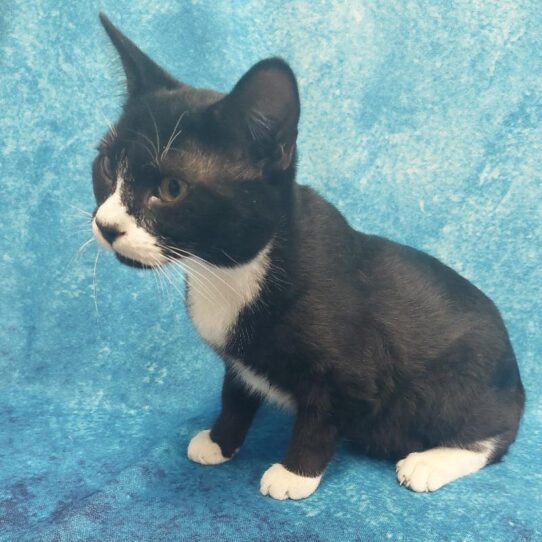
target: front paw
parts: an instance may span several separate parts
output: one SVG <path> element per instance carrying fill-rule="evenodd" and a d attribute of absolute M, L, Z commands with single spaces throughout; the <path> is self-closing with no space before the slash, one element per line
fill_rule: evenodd
<path fill-rule="evenodd" d="M 219 445 L 211 440 L 210 435 L 210 430 L 203 430 L 193 437 L 188 446 L 187 451 L 187 455 L 189 459 L 197 463 L 205 465 L 213 465 L 220 464 L 231 459 L 223 456 Z"/>
<path fill-rule="evenodd" d="M 301 476 L 289 471 L 282 464 L 274 464 L 263 474 L 260 485 L 260 492 L 264 495 L 269 495 L 274 498 L 279 500 L 292 499 L 301 499 L 310 496 L 317 488 L 321 480 L 322 476 L 312 477 Z"/>

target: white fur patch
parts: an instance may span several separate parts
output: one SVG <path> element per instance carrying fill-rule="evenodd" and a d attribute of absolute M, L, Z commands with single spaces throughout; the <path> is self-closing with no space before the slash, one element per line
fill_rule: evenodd
<path fill-rule="evenodd" d="M 210 437 L 210 430 L 203 430 L 194 437 L 191 440 L 187 449 L 187 455 L 189 459 L 200 464 L 207 465 L 213 465 L 220 464 L 229 460 L 230 459 L 223 456 L 219 445 L 212 441 Z"/>
<path fill-rule="evenodd" d="M 397 478 L 401 484 L 417 492 L 423 492 L 434 491 L 447 484 L 459 478 L 478 471 L 486 465 L 489 457 L 495 446 L 495 439 L 489 439 L 478 443 L 479 451 L 474 451 L 458 448 L 450 448 L 440 447 L 421 452 L 412 453 L 397 463 L 396 468 Z"/>
<path fill-rule="evenodd" d="M 255 258 L 248 263 L 229 268 L 215 266 L 196 258 L 189 258 L 183 259 L 183 265 L 186 270 L 188 287 L 188 293 L 187 300 L 191 316 L 195 326 L 203 338 L 212 345 L 216 347 L 225 347 L 229 332 L 235 324 L 242 309 L 254 302 L 260 293 L 262 283 L 269 266 L 269 253 L 271 246 L 270 242 Z"/>
<path fill-rule="evenodd" d="M 108 250 L 112 250 L 128 258 L 149 266 L 161 265 L 167 261 L 152 235 L 138 225 L 134 219 L 128 212 L 121 199 L 123 180 L 119 175 L 115 191 L 98 209 L 92 223 L 92 230 L 95 237 L 100 244 Z M 103 237 L 97 225 L 96 220 L 102 225 L 112 227 L 124 233 L 114 240 L 112 245 Z"/>
<path fill-rule="evenodd" d="M 321 480 L 322 476 L 314 477 L 306 477 L 298 475 L 289 471 L 282 464 L 275 464 L 266 470 L 261 479 L 260 486 L 260 491 L 262 495 L 269 495 L 274 498 L 280 500 L 289 499 L 301 499 L 310 496 L 317 488 Z"/>
<path fill-rule="evenodd" d="M 295 408 L 295 402 L 292 396 L 286 392 L 273 385 L 263 376 L 259 375 L 249 368 L 245 366 L 239 360 L 228 360 L 229 367 L 233 370 L 236 375 L 246 386 L 250 392 L 260 395 L 279 406 L 292 409 Z"/>

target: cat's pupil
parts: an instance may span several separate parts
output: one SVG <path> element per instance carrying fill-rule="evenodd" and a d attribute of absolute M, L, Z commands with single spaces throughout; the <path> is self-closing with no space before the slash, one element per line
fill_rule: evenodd
<path fill-rule="evenodd" d="M 178 182 L 174 179 L 170 179 L 168 183 L 168 191 L 170 195 L 174 198 L 176 198 L 180 193 L 180 187 Z"/>

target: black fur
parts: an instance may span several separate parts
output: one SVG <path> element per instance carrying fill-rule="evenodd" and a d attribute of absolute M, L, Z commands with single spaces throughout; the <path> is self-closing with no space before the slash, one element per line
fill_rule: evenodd
<path fill-rule="evenodd" d="M 99 205 L 112 191 L 101 166 L 106 155 L 115 169 L 125 158 L 132 178 L 125 203 L 139 223 L 168 246 L 190 251 L 221 267 L 249 261 L 272 240 L 271 265 L 258 301 L 243 311 L 224 348 L 218 349 L 226 364 L 221 413 L 212 429 L 211 438 L 220 445 L 224 456 L 231 456 L 242 443 L 260 403 L 233 375 L 228 360 L 237 359 L 295 398 L 297 415 L 291 443 L 283 463 L 290 471 L 314 477 L 324 470 L 340 437 L 350 438 L 366 454 L 393 459 L 437 446 L 475 448 L 478 441 L 496 436 L 498 444 L 489 461 L 499 460 L 515 437 L 524 404 L 524 393 L 509 337 L 496 306 L 475 286 L 430 255 L 376 236 L 353 231 L 340 212 L 310 188 L 295 183 L 295 145 L 300 108 L 296 80 L 290 68 L 281 59 L 268 59 L 254 66 L 227 95 L 193 88 L 179 82 L 156 65 L 102 16 L 102 21 L 119 52 L 127 75 L 129 95 L 115 134 L 107 135 L 93 169 L 96 199 Z M 147 203 L 164 174 L 184 178 L 190 185 L 189 195 L 177 205 Z M 151 165 L 145 147 L 157 135 L 165 144 L 182 114 L 182 132 L 163 161 Z"/>

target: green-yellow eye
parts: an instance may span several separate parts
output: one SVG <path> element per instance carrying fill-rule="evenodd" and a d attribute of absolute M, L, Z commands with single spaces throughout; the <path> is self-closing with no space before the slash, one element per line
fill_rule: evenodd
<path fill-rule="evenodd" d="M 161 182 L 158 191 L 160 197 L 162 201 L 170 203 L 180 201 L 186 194 L 188 190 L 188 185 L 183 181 L 173 177 L 164 177 Z"/>

